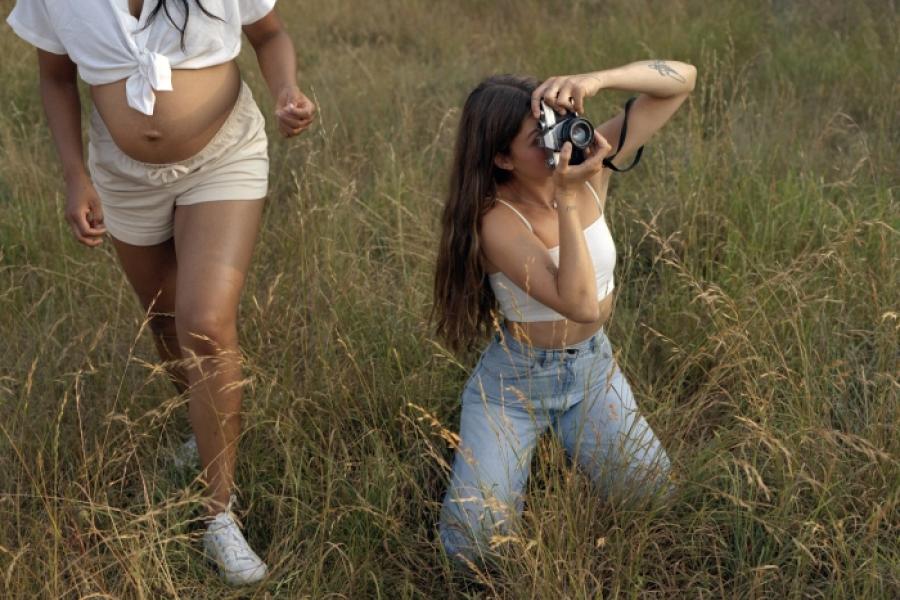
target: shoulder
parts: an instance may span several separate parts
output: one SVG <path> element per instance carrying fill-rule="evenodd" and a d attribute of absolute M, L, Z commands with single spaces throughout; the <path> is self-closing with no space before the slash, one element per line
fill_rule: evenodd
<path fill-rule="evenodd" d="M 487 260 L 488 266 L 492 264 L 490 258 L 496 257 L 512 244 L 522 241 L 523 237 L 529 237 L 534 234 L 513 209 L 498 201 L 482 216 L 479 225 L 480 244 L 483 258 Z"/>
<path fill-rule="evenodd" d="M 49 11 L 43 0 L 18 0 L 6 20 L 14 32 L 25 41 L 44 51 L 63 56 L 67 51 L 56 31 L 55 25 L 58 19 L 65 18 L 65 14 L 59 14 L 61 11 Z"/>
<path fill-rule="evenodd" d="M 238 7 L 240 14 L 241 24 L 245 26 L 253 24 L 259 21 L 268 15 L 275 8 L 276 0 L 237 0 Z"/>
<path fill-rule="evenodd" d="M 489 238 L 494 239 L 507 236 L 511 233 L 515 234 L 525 232 L 530 232 L 528 227 L 512 208 L 498 201 L 481 217 L 480 226 L 480 233 L 483 239 Z"/>

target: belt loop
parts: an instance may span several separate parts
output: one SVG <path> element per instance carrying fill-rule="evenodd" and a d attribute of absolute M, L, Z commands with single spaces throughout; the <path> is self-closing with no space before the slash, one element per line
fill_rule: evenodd
<path fill-rule="evenodd" d="M 590 342 L 590 350 L 592 354 L 596 353 L 598 342 L 597 337 L 598 337 L 596 333 L 591 337 Z"/>
<path fill-rule="evenodd" d="M 540 367 L 544 368 L 551 362 L 552 356 L 552 351 L 540 350 Z"/>

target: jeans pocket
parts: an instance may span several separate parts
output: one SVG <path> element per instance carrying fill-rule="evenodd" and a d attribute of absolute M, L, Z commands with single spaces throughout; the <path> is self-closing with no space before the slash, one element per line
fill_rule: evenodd
<path fill-rule="evenodd" d="M 534 370 L 537 362 L 534 358 L 506 346 L 494 339 L 482 354 L 464 389 L 463 401 L 490 401 L 491 403 L 512 406 L 523 406 L 532 395 Z"/>

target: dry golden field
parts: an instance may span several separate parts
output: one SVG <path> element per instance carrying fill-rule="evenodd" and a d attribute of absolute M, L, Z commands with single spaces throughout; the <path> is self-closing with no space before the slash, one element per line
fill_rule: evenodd
<path fill-rule="evenodd" d="M 900 21 L 894 0 L 624 1 L 283 0 L 278 5 L 298 48 L 301 86 L 321 107 L 316 127 L 290 143 L 276 136 L 269 97 L 248 44 L 240 63 L 269 121 L 272 189 L 241 311 L 246 413 L 238 470 L 243 519 L 249 539 L 273 571 L 261 587 L 234 590 L 221 583 L 200 555 L 196 480 L 171 466 L 171 453 L 188 430 L 185 403 L 164 377 L 139 307 L 107 242 L 94 251 L 76 243 L 63 219 L 64 187 L 38 96 L 35 52 L 3 25 L 0 43 L 0 598 L 756 598 L 890 599 L 900 597 L 900 381 L 898 377 L 900 178 Z M 548 75 L 600 69 L 644 58 L 672 58 L 696 64 L 700 74 L 694 95 L 646 151 L 641 166 L 613 181 L 607 216 L 619 250 L 617 302 L 609 336 L 644 410 L 674 460 L 678 490 L 671 507 L 639 511 L 605 503 L 549 437 L 536 454 L 521 534 L 506 541 L 496 570 L 467 578 L 453 570 L 436 541 L 435 525 L 451 452 L 446 437 L 458 427 L 458 394 L 476 357 L 450 354 L 428 323 L 438 215 L 445 192 L 456 119 L 466 94 L 484 75 L 505 72 Z M 620 107 L 625 94 L 605 93 L 590 101 L 587 116 L 599 121 Z M 14 2 L 0 0 L 4 19 Z"/>

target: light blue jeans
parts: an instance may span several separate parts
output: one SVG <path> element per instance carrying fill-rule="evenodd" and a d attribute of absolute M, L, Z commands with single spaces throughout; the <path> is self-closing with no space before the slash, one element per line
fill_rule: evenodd
<path fill-rule="evenodd" d="M 672 490 L 668 482 L 669 460 L 654 433 L 638 411 L 631 389 L 612 355 L 610 343 L 602 329 L 586 341 L 561 349 L 541 349 L 517 342 L 504 326 L 487 347 L 463 390 L 459 446 L 456 451 L 449 487 L 444 498 L 439 528 L 441 540 L 449 556 L 479 562 L 489 553 L 491 536 L 507 534 L 522 509 L 522 498 L 534 449 L 541 434 L 552 427 L 568 453 L 606 494 L 645 497 Z"/>

